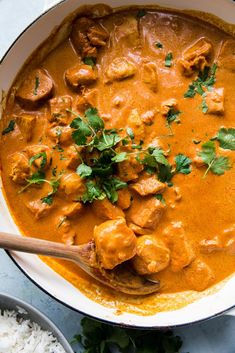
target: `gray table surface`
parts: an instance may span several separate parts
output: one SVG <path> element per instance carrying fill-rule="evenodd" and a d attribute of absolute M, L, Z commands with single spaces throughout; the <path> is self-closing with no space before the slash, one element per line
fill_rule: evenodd
<path fill-rule="evenodd" d="M 22 273 L 11 260 L 5 252 L 0 249 L 0 292 L 8 293 L 17 297 L 35 306 L 50 318 L 62 331 L 68 340 L 71 340 L 74 335 L 80 331 L 80 321 L 82 316 L 59 303 L 43 292 L 28 279 Z M 177 331 L 185 341 L 182 352 L 199 353 L 235 353 L 235 318 L 228 316 L 221 316 L 221 317 L 188 327 L 180 328 Z M 39 15 L 43 8 L 44 4 L 44 0 L 0 0 L 0 58 L 17 36 L 24 28 L 28 24 Z"/>

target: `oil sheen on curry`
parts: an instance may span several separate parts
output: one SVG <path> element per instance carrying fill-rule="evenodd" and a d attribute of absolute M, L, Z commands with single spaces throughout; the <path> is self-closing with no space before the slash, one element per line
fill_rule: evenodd
<path fill-rule="evenodd" d="M 53 50 L 37 65 L 25 67 L 16 80 L 8 96 L 1 139 L 1 157 L 2 179 L 6 197 L 14 219 L 24 234 L 67 244 L 82 244 L 94 239 L 98 259 L 102 268 L 111 270 L 127 260 L 131 269 L 141 275 L 160 281 L 161 287 L 158 293 L 143 298 L 133 297 L 115 292 L 97 283 L 72 263 L 59 260 L 43 259 L 55 270 L 94 300 L 117 309 L 147 314 L 184 305 L 233 273 L 235 269 L 235 175 L 234 171 L 235 137 L 234 119 L 235 115 L 235 38 L 213 25 L 188 15 L 151 8 L 147 10 L 128 9 L 98 17 L 91 13 L 79 15 L 72 23 L 69 37 Z"/>

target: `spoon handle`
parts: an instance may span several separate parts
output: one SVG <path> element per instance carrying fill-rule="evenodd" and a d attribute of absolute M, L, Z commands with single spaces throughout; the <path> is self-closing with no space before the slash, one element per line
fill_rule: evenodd
<path fill-rule="evenodd" d="M 0 233 L 0 248 L 8 250 L 13 250 L 17 251 L 49 256 L 73 260 L 75 259 L 78 250 L 78 246 L 69 246 L 62 244 L 39 239 L 37 239 L 1 232 Z"/>

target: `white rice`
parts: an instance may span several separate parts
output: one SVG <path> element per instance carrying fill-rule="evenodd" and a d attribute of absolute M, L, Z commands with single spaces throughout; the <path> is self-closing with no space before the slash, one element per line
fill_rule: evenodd
<path fill-rule="evenodd" d="M 14 311 L 8 311 L 6 310 L 1 313 L 0 310 L 0 353 L 65 353 L 65 351 L 61 345 L 51 332 L 45 331 L 37 324 L 28 320 L 19 319 L 19 315 Z"/>

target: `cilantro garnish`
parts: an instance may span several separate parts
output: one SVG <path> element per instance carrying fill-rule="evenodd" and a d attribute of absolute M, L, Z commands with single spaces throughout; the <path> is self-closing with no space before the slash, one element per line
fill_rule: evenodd
<path fill-rule="evenodd" d="M 140 19 L 140 18 L 145 16 L 146 14 L 146 10 L 142 9 L 138 11 L 136 16 L 137 16 L 138 19 Z"/>
<path fill-rule="evenodd" d="M 211 90 L 213 86 L 216 81 L 216 77 L 215 76 L 217 68 L 217 65 L 214 63 L 211 68 L 207 66 L 205 67 L 203 71 L 199 72 L 197 79 L 192 82 L 189 86 L 187 91 L 185 92 L 184 97 L 187 98 L 191 98 L 195 96 L 196 94 L 203 95 L 205 92 L 205 87 L 207 90 Z"/>
<path fill-rule="evenodd" d="M 164 48 L 163 47 L 163 44 L 162 43 L 158 41 L 158 42 L 155 43 L 156 47 L 160 49 Z"/>
<path fill-rule="evenodd" d="M 35 95 L 37 95 L 38 88 L 40 84 L 40 81 L 38 76 L 36 76 L 35 79 L 35 85 L 33 93 Z"/>
<path fill-rule="evenodd" d="M 234 151 L 235 151 L 235 129 L 233 128 L 221 128 L 218 132 L 216 138 L 219 142 L 220 147 L 224 149 L 228 149 Z"/>
<path fill-rule="evenodd" d="M 173 56 L 172 52 L 170 52 L 166 55 L 165 60 L 165 67 L 171 67 L 172 66 L 172 62 Z"/>
<path fill-rule="evenodd" d="M 2 131 L 2 135 L 8 134 L 9 133 L 14 130 L 15 126 L 15 122 L 16 124 L 15 120 L 10 120 L 9 124 L 8 124 L 7 128 L 6 128 Z"/>
<path fill-rule="evenodd" d="M 33 162 L 38 159 L 41 159 L 40 168 L 41 169 L 43 169 L 46 165 L 47 161 L 47 157 L 46 152 L 41 152 L 33 156 L 29 159 L 29 166 L 32 166 Z"/>
<path fill-rule="evenodd" d="M 157 194 L 153 196 L 160 201 L 163 205 L 166 205 L 166 202 L 162 194 Z"/>
<path fill-rule="evenodd" d="M 103 200 L 106 196 L 105 194 L 99 186 L 95 181 L 94 181 L 91 180 L 86 183 L 86 192 L 83 194 L 82 199 L 82 200 L 84 203 L 89 202 L 91 203 L 92 202 L 95 200 Z"/>
<path fill-rule="evenodd" d="M 126 353 L 130 352 L 137 353 L 178 353 L 182 345 L 182 341 L 180 337 L 174 335 L 172 331 L 141 330 L 127 329 L 116 327 L 86 318 L 81 319 L 82 333 L 75 336 L 72 343 L 78 343 L 81 347 L 81 352 L 98 353 L 111 353 L 113 350 L 121 353 Z"/>
<path fill-rule="evenodd" d="M 92 67 L 94 67 L 96 63 L 96 58 L 92 57 L 85 57 L 83 60 L 84 64 L 89 65 Z"/>
<path fill-rule="evenodd" d="M 208 167 L 203 177 L 207 177 L 206 176 L 209 171 L 217 175 L 221 175 L 225 173 L 225 171 L 230 169 L 231 167 L 230 159 L 227 157 L 221 156 L 217 156 L 216 153 L 215 142 L 213 141 L 208 141 L 202 145 L 202 151 L 197 154 L 202 158 L 204 162 Z"/>
<path fill-rule="evenodd" d="M 82 178 L 89 176 L 92 174 L 92 168 L 84 163 L 83 163 L 79 165 L 76 171 L 77 174 Z"/>
<path fill-rule="evenodd" d="M 170 108 L 166 116 L 167 124 L 168 128 L 169 127 L 171 123 L 175 121 L 176 122 L 180 122 L 179 117 L 180 113 L 181 115 L 181 111 L 178 111 L 180 110 L 173 108 L 175 107 L 170 107 Z"/>
<path fill-rule="evenodd" d="M 184 174 L 189 174 L 191 172 L 191 168 L 190 166 L 192 161 L 191 160 L 191 159 L 186 156 L 182 154 L 178 154 L 175 158 L 176 168 L 176 172 Z"/>

